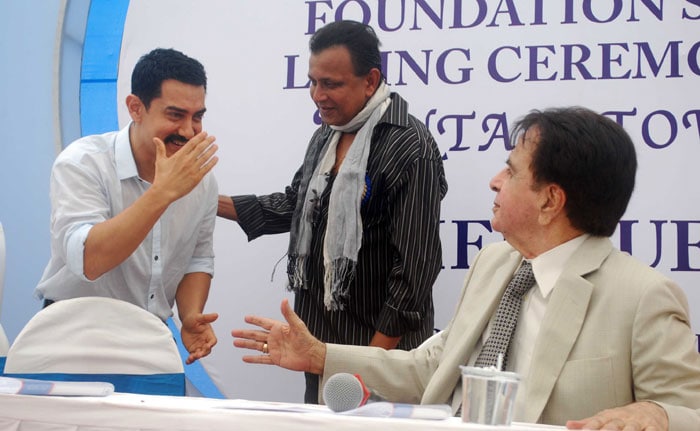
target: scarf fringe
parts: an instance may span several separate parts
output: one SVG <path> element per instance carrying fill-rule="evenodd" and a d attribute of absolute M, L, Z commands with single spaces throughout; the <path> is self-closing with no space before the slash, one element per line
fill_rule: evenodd
<path fill-rule="evenodd" d="M 354 278 L 356 266 L 356 262 L 348 258 L 342 257 L 326 263 L 324 278 L 324 304 L 327 310 L 332 311 L 343 310 L 348 294 L 349 286 L 352 282 Z"/>
<path fill-rule="evenodd" d="M 349 295 L 349 286 L 353 282 L 357 263 L 351 259 L 345 258 L 338 258 L 328 263 L 327 262 L 324 274 L 324 304 L 327 310 L 332 311 L 342 311 Z M 307 283 L 305 271 L 307 258 L 306 256 L 288 256 L 288 277 L 289 283 L 287 287 L 288 290 L 296 293 L 303 289 L 307 289 Z"/>
<path fill-rule="evenodd" d="M 287 270 L 289 283 L 287 289 L 297 294 L 302 289 L 306 288 L 305 278 L 306 256 L 288 256 L 288 263 Z"/>

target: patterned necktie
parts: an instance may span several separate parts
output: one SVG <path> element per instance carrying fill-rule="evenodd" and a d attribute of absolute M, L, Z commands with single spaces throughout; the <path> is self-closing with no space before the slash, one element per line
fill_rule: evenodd
<path fill-rule="evenodd" d="M 535 280 L 531 265 L 528 261 L 524 261 L 509 283 L 498 307 L 491 332 L 476 360 L 475 367 L 483 367 L 496 366 L 499 355 L 503 355 L 503 361 L 502 368 L 506 369 L 508 349 L 512 335 L 514 332 L 520 311 L 523 295 L 534 285 Z"/>

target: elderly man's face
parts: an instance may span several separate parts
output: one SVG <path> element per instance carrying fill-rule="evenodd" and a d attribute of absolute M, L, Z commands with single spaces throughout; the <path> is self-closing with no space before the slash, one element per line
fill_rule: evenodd
<path fill-rule="evenodd" d="M 539 139 L 539 131 L 530 129 L 523 136 L 516 146 L 511 152 L 504 168 L 490 181 L 490 188 L 497 193 L 494 200 L 492 224 L 493 229 L 502 233 L 505 239 L 517 249 L 522 244 L 526 244 L 537 234 L 539 225 L 538 220 L 542 203 L 541 194 L 533 178 L 531 168 L 532 154 L 536 147 Z"/>
<path fill-rule="evenodd" d="M 309 71 L 308 75 L 311 82 L 310 91 L 311 96 L 319 111 L 320 116 L 326 124 L 340 126 L 347 124 L 365 105 L 367 101 L 373 94 L 378 86 L 368 75 L 360 77 L 355 76 L 350 54 L 345 46 L 340 45 L 328 48 L 316 54 L 312 54 L 309 61 Z"/>

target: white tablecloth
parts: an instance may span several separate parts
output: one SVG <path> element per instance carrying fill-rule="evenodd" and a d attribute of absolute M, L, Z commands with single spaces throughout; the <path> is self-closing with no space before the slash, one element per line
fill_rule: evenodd
<path fill-rule="evenodd" d="M 443 420 L 426 420 L 345 416 L 333 413 L 324 406 L 313 406 L 300 404 L 255 402 L 242 400 L 222 400 L 187 397 L 152 396 L 116 393 L 106 397 L 70 397 L 15 395 L 0 395 L 0 430 L 25 431 L 50 431 L 179 430 L 186 431 L 203 430 L 208 431 L 227 430 L 275 431 L 352 430 L 367 431 L 373 429 L 405 431 L 430 429 L 437 430 L 497 431 L 501 429 L 511 431 L 550 431 L 564 428 L 523 424 L 515 424 L 508 427 L 488 427 L 462 423 L 459 418 L 450 418 Z"/>

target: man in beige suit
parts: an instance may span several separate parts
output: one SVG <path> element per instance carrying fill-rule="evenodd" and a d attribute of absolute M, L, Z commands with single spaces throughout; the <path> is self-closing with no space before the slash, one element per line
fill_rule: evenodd
<path fill-rule="evenodd" d="M 523 260 L 531 262 L 536 283 L 525 296 L 507 356 L 507 369 L 521 374 L 514 421 L 566 424 L 570 429 L 609 429 L 629 431 L 695 431 L 700 429 L 700 360 L 689 323 L 687 301 L 681 289 L 663 275 L 614 248 L 609 239 L 626 208 L 635 183 L 636 157 L 633 143 L 623 129 L 610 119 L 578 107 L 533 112 L 518 122 L 513 131 L 515 146 L 504 169 L 491 180 L 490 186 L 495 192 L 492 227 L 503 234 L 506 241 L 485 247 L 477 256 L 467 276 L 458 307 L 448 327 L 425 344 L 409 352 L 321 343 L 311 336 L 286 302 L 281 305 L 286 323 L 254 316 L 245 319 L 261 329 L 232 331 L 235 346 L 263 351 L 264 355 L 244 356 L 245 362 L 275 365 L 320 374 L 324 381 L 337 372 L 359 373 L 367 385 L 392 401 L 423 404 L 446 403 L 459 407 L 460 379 L 459 365 L 473 364 L 493 326 L 493 316 L 510 279 Z"/>

